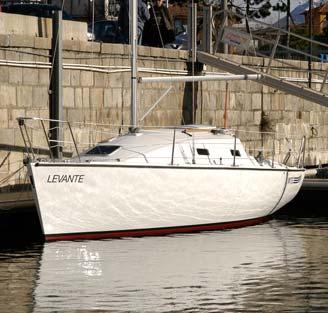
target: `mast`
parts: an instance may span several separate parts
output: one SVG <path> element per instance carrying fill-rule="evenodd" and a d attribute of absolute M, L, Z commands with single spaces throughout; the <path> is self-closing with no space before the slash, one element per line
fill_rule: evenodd
<path fill-rule="evenodd" d="M 52 52 L 52 62 L 53 70 L 51 80 L 51 90 L 52 90 L 49 114 L 50 116 L 50 128 L 51 150 L 54 158 L 58 159 L 62 159 L 62 147 L 63 133 L 58 120 L 62 120 L 63 109 L 62 80 L 62 12 L 63 11 L 59 10 L 54 11 L 52 20 L 53 24 Z"/>
<path fill-rule="evenodd" d="M 129 11 L 131 24 L 130 25 L 130 41 L 132 53 L 131 60 L 131 119 L 130 123 L 131 125 L 130 130 L 132 131 L 136 129 L 137 125 L 137 23 L 138 5 L 138 1 L 134 0 L 129 0 Z"/>

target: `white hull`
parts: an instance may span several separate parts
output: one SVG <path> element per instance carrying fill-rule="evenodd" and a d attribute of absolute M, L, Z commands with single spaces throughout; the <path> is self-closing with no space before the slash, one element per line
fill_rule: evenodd
<path fill-rule="evenodd" d="M 120 232 L 139 231 L 159 229 L 172 229 L 189 226 L 201 226 L 258 219 L 270 215 L 294 198 L 301 186 L 304 176 L 303 169 L 260 169 L 236 167 L 219 168 L 194 166 L 183 167 L 169 166 L 132 166 L 78 163 L 32 163 L 28 166 L 30 176 L 33 176 L 34 186 L 33 191 L 38 208 L 45 239 L 87 238 L 86 234 L 105 233 L 102 237 L 111 237 L 111 233 Z M 68 174 L 72 181 L 68 182 Z"/>

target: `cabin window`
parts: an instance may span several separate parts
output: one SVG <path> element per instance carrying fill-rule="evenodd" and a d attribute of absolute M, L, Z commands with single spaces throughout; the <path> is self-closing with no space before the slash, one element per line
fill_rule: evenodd
<path fill-rule="evenodd" d="M 236 156 L 240 157 L 241 155 L 239 150 L 235 150 L 231 149 L 230 151 L 232 156 Z"/>
<path fill-rule="evenodd" d="M 86 153 L 88 155 L 108 155 L 112 153 L 121 147 L 119 146 L 112 146 L 100 145 L 93 148 Z"/>
<path fill-rule="evenodd" d="M 209 156 L 209 153 L 208 149 L 201 148 L 197 148 L 197 153 L 200 155 L 204 155 Z"/>

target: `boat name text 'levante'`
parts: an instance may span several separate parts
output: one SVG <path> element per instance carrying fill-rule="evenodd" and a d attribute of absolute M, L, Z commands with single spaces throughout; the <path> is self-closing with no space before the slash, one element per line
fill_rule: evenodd
<path fill-rule="evenodd" d="M 47 183 L 83 183 L 84 177 L 86 175 L 49 175 L 47 181 Z"/>

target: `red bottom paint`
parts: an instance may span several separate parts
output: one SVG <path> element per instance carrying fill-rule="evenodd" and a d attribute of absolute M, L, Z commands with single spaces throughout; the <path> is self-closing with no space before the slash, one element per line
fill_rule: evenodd
<path fill-rule="evenodd" d="M 144 229 L 136 230 L 113 231 L 107 232 L 83 233 L 64 234 L 60 234 L 46 235 L 45 238 L 46 241 L 73 240 L 90 239 L 99 239 L 112 238 L 131 237 L 154 236 L 158 236 L 171 234 L 182 233 L 188 233 L 204 231 L 222 230 L 227 229 L 237 228 L 254 225 L 267 221 L 272 217 L 269 216 L 268 216 L 247 220 L 230 222 L 213 224 L 209 224 L 190 226 L 173 227 L 165 228 Z"/>

